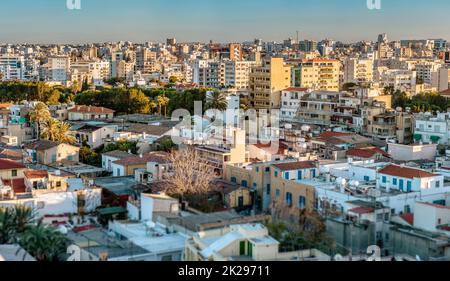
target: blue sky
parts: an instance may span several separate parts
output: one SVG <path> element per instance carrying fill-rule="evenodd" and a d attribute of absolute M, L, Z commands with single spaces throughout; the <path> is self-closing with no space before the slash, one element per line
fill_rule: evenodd
<path fill-rule="evenodd" d="M 162 41 L 168 37 L 175 37 L 180 41 L 205 41 L 213 40 L 218 42 L 243 41 L 258 38 L 269 41 L 280 41 L 289 37 L 294 37 L 297 29 L 300 33 L 300 38 L 318 39 L 329 38 L 345 41 L 375 40 L 378 33 L 386 32 L 391 39 L 440 38 L 450 39 L 450 18 L 447 14 L 450 8 L 450 0 L 382 0 L 382 10 L 369 10 L 366 6 L 366 0 L 81 0 L 82 10 L 67 10 L 65 0 L 0 0 L 0 43 L 30 42 L 35 43 L 74 43 L 128 40 L 137 42 Z"/>

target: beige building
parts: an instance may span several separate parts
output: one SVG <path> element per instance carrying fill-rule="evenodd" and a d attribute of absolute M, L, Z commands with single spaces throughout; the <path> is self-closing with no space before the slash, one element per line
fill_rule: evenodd
<path fill-rule="evenodd" d="M 291 67 L 286 65 L 285 64 L 283 58 L 271 58 L 263 61 L 262 66 L 253 67 L 250 76 L 250 95 L 249 99 L 250 107 L 257 109 L 265 109 L 278 108 L 280 107 L 281 91 L 291 86 Z"/>
<path fill-rule="evenodd" d="M 299 64 L 299 83 L 300 87 L 305 87 L 313 90 L 334 91 L 339 91 L 340 87 L 341 62 L 337 60 L 318 58 L 316 59 L 308 60 L 304 61 Z"/>
<path fill-rule="evenodd" d="M 344 83 L 368 83 L 373 81 L 373 71 L 374 65 L 372 59 L 348 58 L 347 58 L 344 64 Z"/>
<path fill-rule="evenodd" d="M 67 144 L 41 140 L 27 145 L 26 144 L 25 149 L 32 163 L 37 163 L 47 165 L 62 161 L 64 160 L 78 162 L 79 160 L 79 152 L 80 148 L 78 147 Z"/>

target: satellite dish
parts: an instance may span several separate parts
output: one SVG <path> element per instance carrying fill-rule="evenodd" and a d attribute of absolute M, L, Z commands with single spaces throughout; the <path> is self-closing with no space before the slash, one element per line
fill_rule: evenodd
<path fill-rule="evenodd" d="M 68 230 L 64 225 L 60 225 L 58 228 L 58 230 L 61 234 L 66 235 L 67 235 L 68 231 Z"/>

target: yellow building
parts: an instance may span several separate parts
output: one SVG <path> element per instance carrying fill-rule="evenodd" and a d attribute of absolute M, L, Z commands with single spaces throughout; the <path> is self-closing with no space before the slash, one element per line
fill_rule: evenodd
<path fill-rule="evenodd" d="M 298 84 L 302 87 L 309 88 L 314 90 L 335 91 L 339 91 L 340 85 L 341 62 L 337 60 L 318 58 L 317 59 L 307 60 L 301 62 L 298 67 L 297 79 L 299 79 Z"/>
<path fill-rule="evenodd" d="M 280 107 L 281 91 L 287 88 L 291 85 L 291 67 L 285 64 L 283 58 L 271 58 L 263 61 L 262 66 L 253 67 L 250 76 L 250 95 L 249 99 L 250 103 L 250 107 L 257 109 L 265 109 L 278 108 Z"/>

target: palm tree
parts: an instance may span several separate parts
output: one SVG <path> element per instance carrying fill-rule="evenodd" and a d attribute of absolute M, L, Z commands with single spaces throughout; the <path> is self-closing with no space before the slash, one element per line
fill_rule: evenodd
<path fill-rule="evenodd" d="M 170 100 L 169 98 L 164 95 L 161 95 L 157 97 L 157 102 L 159 109 L 159 114 L 161 117 L 162 113 L 162 107 L 166 108 L 165 109 L 165 116 L 167 116 L 167 105 L 169 104 Z"/>
<path fill-rule="evenodd" d="M 0 244 L 8 244 L 13 243 L 16 231 L 15 230 L 15 222 L 14 213 L 12 209 L 10 208 L 0 208 Z"/>
<path fill-rule="evenodd" d="M 14 216 L 16 228 L 18 233 L 22 233 L 26 231 L 34 221 L 35 215 L 33 209 L 30 208 L 23 205 L 15 205 L 14 210 Z"/>
<path fill-rule="evenodd" d="M 29 117 L 30 121 L 35 123 L 38 138 L 40 138 L 41 132 L 41 127 L 44 122 L 45 122 L 52 117 L 51 116 L 48 106 L 41 102 L 39 102 L 32 111 L 29 112 Z"/>
<path fill-rule="evenodd" d="M 29 253 L 39 261 L 57 261 L 61 260 L 62 255 L 65 254 L 68 244 L 68 240 L 63 234 L 52 228 L 44 226 L 40 221 L 37 225 L 32 227 L 20 236 L 19 240 L 19 244 L 23 249 Z"/>
<path fill-rule="evenodd" d="M 153 114 L 154 110 L 155 109 L 159 106 L 158 105 L 155 101 L 151 100 L 149 104 L 150 112 L 150 114 Z"/>
<path fill-rule="evenodd" d="M 58 133 L 59 121 L 55 119 L 51 118 L 47 120 L 46 121 L 43 125 L 42 133 L 41 134 L 41 138 L 46 140 L 55 141 L 56 141 Z"/>
<path fill-rule="evenodd" d="M 48 119 L 44 125 L 44 128 L 41 135 L 42 138 L 48 140 L 63 143 L 72 143 L 77 142 L 75 138 L 72 134 L 70 130 L 71 126 L 67 123 L 58 121 L 58 120 L 51 118 L 52 119 Z"/>
<path fill-rule="evenodd" d="M 206 109 L 215 109 L 223 111 L 227 109 L 228 105 L 228 103 L 226 95 L 224 93 L 216 91 L 214 91 L 214 92 L 208 95 L 206 101 Z"/>

